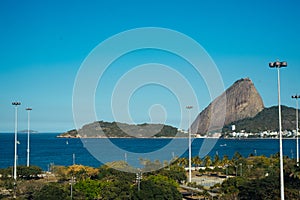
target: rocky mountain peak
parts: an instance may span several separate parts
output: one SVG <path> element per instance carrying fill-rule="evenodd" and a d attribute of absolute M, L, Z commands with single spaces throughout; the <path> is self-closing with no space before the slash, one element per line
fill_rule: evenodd
<path fill-rule="evenodd" d="M 193 133 L 197 133 L 203 135 L 210 132 L 221 130 L 223 126 L 242 119 L 253 117 L 265 108 L 262 99 L 260 95 L 256 89 L 252 81 L 248 78 L 244 78 L 237 81 L 231 86 L 222 94 L 218 97 L 212 102 L 200 113 L 192 124 L 191 129 Z"/>

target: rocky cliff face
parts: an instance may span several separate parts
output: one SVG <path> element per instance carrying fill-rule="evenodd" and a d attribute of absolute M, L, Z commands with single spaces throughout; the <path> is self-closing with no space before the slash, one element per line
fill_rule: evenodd
<path fill-rule="evenodd" d="M 191 129 L 193 133 L 197 133 L 203 135 L 210 132 L 219 131 L 223 128 L 223 126 L 242 119 L 254 116 L 264 109 L 264 105 L 262 99 L 251 80 L 249 78 L 245 78 L 237 81 L 230 87 L 221 95 L 215 99 L 212 103 L 201 112 L 193 123 Z"/>

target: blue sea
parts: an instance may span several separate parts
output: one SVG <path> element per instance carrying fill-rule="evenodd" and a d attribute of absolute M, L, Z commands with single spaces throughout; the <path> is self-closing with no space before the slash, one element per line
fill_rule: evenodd
<path fill-rule="evenodd" d="M 67 166 L 75 163 L 89 166 L 98 167 L 104 163 L 122 160 L 124 160 L 134 167 L 142 167 L 141 160 L 148 159 L 152 161 L 159 160 L 160 162 L 169 161 L 176 157 L 188 157 L 188 139 L 184 138 L 173 139 L 167 138 L 156 139 L 136 138 L 113 138 L 109 139 L 105 138 L 100 139 L 92 138 L 87 139 L 71 138 L 57 138 L 58 133 L 34 133 L 30 135 L 30 165 L 40 166 L 44 170 L 49 170 L 50 164 Z M 198 138 L 193 140 L 192 145 L 192 156 L 198 156 L 203 157 L 207 155 L 213 156 L 217 153 L 221 158 L 225 155 L 232 157 L 236 151 L 246 157 L 250 154 L 270 156 L 279 152 L 279 139 L 210 139 Z M 14 133 L 0 133 L 0 168 L 5 168 L 13 165 L 14 159 Z M 23 133 L 18 133 L 18 165 L 26 165 L 27 151 L 27 134 Z M 283 154 L 291 158 L 296 158 L 296 139 L 283 139 Z"/>

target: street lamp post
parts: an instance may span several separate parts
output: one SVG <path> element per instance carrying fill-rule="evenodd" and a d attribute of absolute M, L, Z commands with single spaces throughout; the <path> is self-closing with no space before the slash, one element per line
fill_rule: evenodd
<path fill-rule="evenodd" d="M 17 109 L 20 104 L 21 106 L 21 103 L 19 102 L 12 102 L 12 105 L 15 106 L 15 130 L 14 151 L 14 168 L 13 173 L 14 171 L 13 175 L 14 181 L 14 189 L 13 198 L 16 198 L 16 192 L 17 176 L 17 128 L 18 130 L 17 124 L 18 114 Z"/>
<path fill-rule="evenodd" d="M 140 192 L 140 185 L 142 177 L 142 172 L 139 168 L 136 174 L 136 178 L 138 186 L 138 192 Z"/>
<path fill-rule="evenodd" d="M 194 107 L 192 106 L 186 106 L 186 110 L 187 108 L 189 112 L 189 126 L 190 126 L 188 130 L 188 142 L 189 158 L 189 175 L 188 182 L 191 183 L 191 176 L 192 178 L 191 171 L 191 154 L 192 156 L 191 147 L 191 121 L 190 110 Z"/>
<path fill-rule="evenodd" d="M 242 167 L 243 169 L 242 165 L 244 164 L 240 163 L 239 166 L 240 164 L 240 176 L 242 176 Z"/>
<path fill-rule="evenodd" d="M 73 185 L 76 181 L 76 177 L 73 176 L 73 173 L 70 181 L 70 196 L 71 200 L 73 199 Z"/>
<path fill-rule="evenodd" d="M 29 167 L 30 159 L 29 161 L 30 157 L 29 159 L 30 151 L 30 110 L 31 112 L 32 108 L 27 107 L 29 108 L 26 108 L 26 109 L 28 113 L 28 123 L 27 138 L 27 167 Z"/>
<path fill-rule="evenodd" d="M 238 165 L 235 165 L 236 174 L 236 178 L 238 174 Z"/>
<path fill-rule="evenodd" d="M 279 139 L 280 157 L 280 184 L 281 196 L 281 200 L 284 200 L 284 182 L 283 165 L 283 158 L 282 141 L 282 132 L 281 115 L 281 110 L 280 93 L 280 68 L 283 67 L 287 67 L 287 62 L 283 61 L 284 62 L 276 61 L 274 62 L 270 62 L 269 65 L 270 68 L 277 68 L 278 82 L 278 105 L 279 123 Z"/>
<path fill-rule="evenodd" d="M 73 165 L 75 165 L 75 153 L 73 153 Z"/>
<path fill-rule="evenodd" d="M 21 106 L 21 102 L 12 102 L 12 105 L 15 106 L 15 134 L 14 149 L 14 173 L 13 177 L 16 182 L 17 176 L 17 166 L 16 168 L 17 164 L 17 131 L 18 127 L 17 125 L 18 113 L 17 109 L 20 104 Z"/>
<path fill-rule="evenodd" d="M 298 98 L 300 98 L 300 95 L 293 95 L 292 98 L 295 99 L 296 99 L 296 161 L 298 167 L 299 165 L 299 149 L 298 134 Z"/>
<path fill-rule="evenodd" d="M 226 170 L 226 178 L 228 178 L 228 164 L 225 164 Z"/>

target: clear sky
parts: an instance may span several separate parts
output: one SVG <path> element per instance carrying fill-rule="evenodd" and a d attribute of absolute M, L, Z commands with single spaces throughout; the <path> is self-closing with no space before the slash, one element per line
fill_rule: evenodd
<path fill-rule="evenodd" d="M 32 129 L 42 132 L 57 132 L 64 131 L 74 128 L 72 109 L 72 99 L 74 83 L 79 69 L 83 61 L 96 46 L 111 36 L 130 29 L 146 27 L 159 27 L 171 29 L 183 33 L 198 42 L 204 48 L 214 61 L 223 79 L 225 89 L 240 78 L 249 77 L 253 82 L 262 97 L 266 108 L 277 104 L 277 70 L 268 68 L 268 63 L 277 59 L 288 61 L 288 67 L 281 70 L 281 90 L 282 104 L 295 107 L 295 102 L 290 96 L 296 93 L 300 94 L 300 11 L 300 2 L 296 0 L 279 1 L 255 0 L 250 1 L 230 0 L 218 0 L 205 1 L 197 0 L 179 1 L 175 0 L 169 1 L 148 0 L 124 1 L 119 0 L 101 1 L 33 1 L 1 0 L 0 5 L 0 132 L 13 132 L 14 109 L 10 102 L 17 100 L 23 102 L 19 109 L 19 130 L 27 129 L 27 117 L 25 109 L 28 105 L 33 108 L 31 113 Z M 181 116 L 175 96 L 169 91 L 156 85 L 149 85 L 133 94 L 132 114 L 137 122 L 145 122 L 149 121 L 148 111 L 144 106 L 163 104 L 168 112 L 167 123 L 178 127 L 178 121 Z M 130 69 L 130 61 L 140 59 L 139 64 L 150 62 L 153 57 L 160 58 L 162 62 L 168 59 L 168 53 L 149 50 L 131 55 L 122 64 L 122 58 L 118 62 Z M 107 88 L 99 86 L 96 97 L 96 107 L 99 120 L 113 121 L 110 108 L 106 106 L 107 100 L 103 100 L 101 92 L 105 92 Z M 193 87 L 203 91 L 198 93 L 200 111 L 210 103 L 210 99 L 202 79 L 198 83 L 192 72 L 187 71 L 185 77 L 190 80 Z M 115 69 L 104 81 L 110 88 L 121 75 L 113 76 L 124 71 Z M 185 70 L 179 70 L 180 66 L 175 66 L 183 75 Z M 181 61 L 175 62 L 173 57 L 170 66 Z M 198 113 L 192 112 L 192 119 Z"/>

